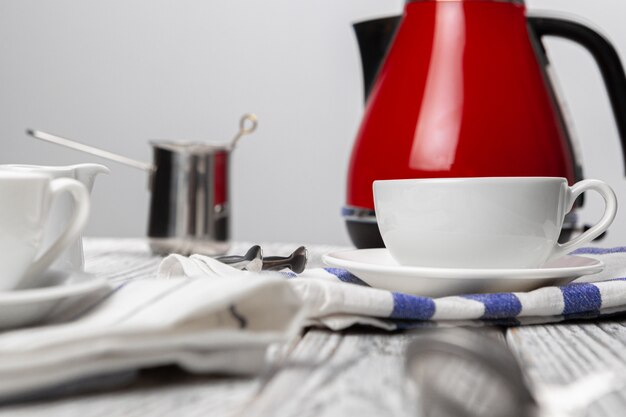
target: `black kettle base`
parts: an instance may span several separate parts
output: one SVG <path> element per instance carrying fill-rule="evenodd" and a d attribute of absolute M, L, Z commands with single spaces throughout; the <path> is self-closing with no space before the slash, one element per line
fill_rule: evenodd
<path fill-rule="evenodd" d="M 372 248 L 384 248 L 385 246 L 376 223 L 364 222 L 360 221 L 346 220 L 346 224 L 349 236 L 354 245 L 359 249 Z"/>
<path fill-rule="evenodd" d="M 362 222 L 358 221 L 346 220 L 347 231 L 352 242 L 358 249 L 377 248 L 384 248 L 385 246 L 376 223 Z M 573 227 L 564 227 L 559 238 L 559 242 L 565 242 L 571 239 L 573 234 Z M 600 240 L 605 236 L 603 234 L 595 240 Z"/>

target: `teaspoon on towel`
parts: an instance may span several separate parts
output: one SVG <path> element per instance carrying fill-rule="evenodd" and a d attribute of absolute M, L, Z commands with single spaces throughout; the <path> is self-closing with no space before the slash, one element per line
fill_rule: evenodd
<path fill-rule="evenodd" d="M 285 257 L 277 256 L 263 257 L 261 246 L 255 245 L 248 250 L 245 255 L 230 255 L 217 257 L 214 259 L 239 269 L 243 269 L 254 272 L 258 272 L 262 270 L 271 270 L 276 271 L 284 269 L 289 269 L 295 273 L 300 273 L 305 270 L 308 259 L 307 249 L 303 246 L 299 247 L 292 253 Z"/>

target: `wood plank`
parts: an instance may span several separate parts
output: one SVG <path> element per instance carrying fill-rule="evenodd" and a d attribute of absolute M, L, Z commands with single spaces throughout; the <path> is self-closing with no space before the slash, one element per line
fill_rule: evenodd
<path fill-rule="evenodd" d="M 410 334 L 334 333 L 322 330 L 312 330 L 307 333 L 275 376 L 267 382 L 261 394 L 245 411 L 245 415 L 254 416 L 337 416 L 356 415 L 360 417 L 375 416 L 408 416 L 403 396 L 403 367 L 404 349 L 414 336 Z"/>
<path fill-rule="evenodd" d="M 86 394 L 58 399 L 53 401 L 44 401 L 4 407 L 0 408 L 0 416 L 22 417 L 41 416 L 52 417 L 56 416 L 71 417 L 103 417 L 122 416 L 126 417 L 163 416 L 180 416 L 197 417 L 210 415 L 221 416 L 237 416 L 259 389 L 259 380 L 255 378 L 198 377 L 188 375 L 176 370 L 169 368 L 144 373 L 139 380 L 129 386 L 100 393 Z"/>
<path fill-rule="evenodd" d="M 334 333 L 324 330 L 310 330 L 281 366 L 280 371 L 264 385 L 260 394 L 245 411 L 245 416 L 309 416 L 313 417 L 334 416 L 413 416 L 416 406 L 410 402 L 411 398 L 405 394 L 406 377 L 404 367 L 406 347 L 422 332 L 390 333 L 363 331 L 350 331 L 342 333 Z M 502 332 L 498 329 L 475 329 L 496 336 Z"/>
<path fill-rule="evenodd" d="M 507 340 L 511 349 L 515 352 L 527 374 L 532 385 L 545 384 L 566 385 L 595 372 L 610 371 L 626 377 L 626 320 L 622 319 L 616 320 L 607 319 L 594 322 L 582 322 L 529 326 L 510 329 L 507 334 Z M 585 416 L 622 416 L 626 414 L 626 383 L 614 393 L 610 394 L 588 407 Z"/>

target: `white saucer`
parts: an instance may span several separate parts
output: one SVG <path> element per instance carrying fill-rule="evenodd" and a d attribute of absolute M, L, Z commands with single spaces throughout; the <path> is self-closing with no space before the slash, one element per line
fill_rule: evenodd
<path fill-rule="evenodd" d="M 0 291 L 0 329 L 2 330 L 39 324 L 53 315 L 62 314 L 72 308 L 77 306 L 77 303 L 88 303 L 88 297 L 101 297 L 110 291 L 110 285 L 105 279 L 95 278 L 90 274 L 82 273 L 67 275 L 60 280 L 58 271 L 48 275 L 55 274 L 54 278 L 59 284 L 45 287 L 12 291 Z"/>
<path fill-rule="evenodd" d="M 564 285 L 581 276 L 601 272 L 604 268 L 604 264 L 598 260 L 581 256 L 568 255 L 546 263 L 543 267 L 534 269 L 471 269 L 401 266 L 392 258 L 386 248 L 341 251 L 324 255 L 323 260 L 329 266 L 345 269 L 371 286 L 377 288 L 417 295 L 433 297 L 473 293 L 514 292 L 523 292 L 545 286 Z"/>

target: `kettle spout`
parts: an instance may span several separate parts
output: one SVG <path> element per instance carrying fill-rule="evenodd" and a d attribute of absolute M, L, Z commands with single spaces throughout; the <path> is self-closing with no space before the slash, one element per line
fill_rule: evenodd
<path fill-rule="evenodd" d="M 74 171 L 74 175 L 76 179 L 84 184 L 88 191 L 92 190 L 95 177 L 99 174 L 110 174 L 110 168 L 100 164 L 86 163 L 84 164 L 79 164 L 72 167 Z"/>
<path fill-rule="evenodd" d="M 360 22 L 353 24 L 353 28 L 357 38 L 361 59 L 365 96 L 366 101 L 368 98 L 375 79 L 393 39 L 397 28 L 401 20 L 402 16 L 393 16 Z"/>

